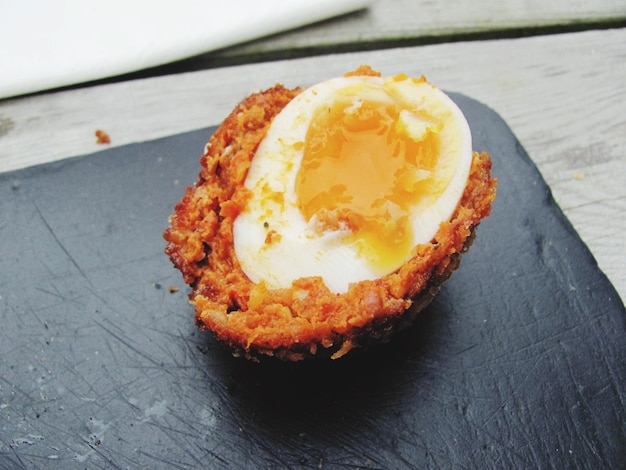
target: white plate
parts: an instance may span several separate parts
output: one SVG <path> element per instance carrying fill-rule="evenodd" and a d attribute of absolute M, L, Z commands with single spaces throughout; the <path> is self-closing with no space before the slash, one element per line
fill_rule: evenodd
<path fill-rule="evenodd" d="M 107 1 L 79 0 L 0 0 L 0 98 L 49 89 L 117 75 L 163 64 L 349 12 L 367 6 L 372 0 L 229 0 L 219 2 L 208 0 L 111 0 Z"/>

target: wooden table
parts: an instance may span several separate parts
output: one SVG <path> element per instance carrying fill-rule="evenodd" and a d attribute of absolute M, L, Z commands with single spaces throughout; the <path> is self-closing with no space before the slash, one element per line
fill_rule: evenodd
<path fill-rule="evenodd" d="M 252 91 L 272 86 L 277 80 L 289 86 L 308 85 L 367 63 L 386 74 L 424 74 L 442 89 L 460 92 L 489 105 L 506 120 L 546 179 L 555 198 L 622 297 L 626 298 L 626 61 L 626 4 L 622 0 L 537 2 L 482 2 L 480 8 L 468 0 L 445 2 L 379 0 L 367 10 L 288 33 L 102 83 L 0 101 L 0 172 L 90 153 L 116 146 L 158 138 L 219 123 L 240 99 Z M 96 145 L 94 130 L 105 129 L 111 136 L 110 146 Z"/>

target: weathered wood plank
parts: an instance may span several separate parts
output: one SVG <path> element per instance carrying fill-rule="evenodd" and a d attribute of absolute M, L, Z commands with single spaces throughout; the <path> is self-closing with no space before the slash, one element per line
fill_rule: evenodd
<path fill-rule="evenodd" d="M 300 49 L 326 49 L 333 50 L 365 48 L 385 42 L 391 43 L 398 42 L 404 44 L 440 41 L 457 36 L 480 34 L 500 35 L 512 30 L 519 32 L 550 28 L 574 28 L 579 24 L 598 25 L 626 20 L 626 2 L 619 0 L 557 0 L 548 2 L 540 0 L 520 0 L 508 1 L 490 0 L 478 2 L 470 0 L 454 0 L 443 2 L 423 0 L 375 0 L 368 9 L 336 19 L 323 22 L 207 55 L 202 60 L 214 65 L 226 60 L 233 61 L 240 57 L 247 58 L 264 55 L 296 54 Z"/>

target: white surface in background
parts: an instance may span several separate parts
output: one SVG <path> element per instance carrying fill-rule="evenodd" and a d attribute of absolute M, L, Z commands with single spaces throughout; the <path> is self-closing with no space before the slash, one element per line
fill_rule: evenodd
<path fill-rule="evenodd" d="M 108 77 L 152 67 L 307 24 L 365 7 L 373 0 L 229 0 L 217 2 L 209 0 L 114 0 L 106 1 L 80 0 L 0 0 L 0 98 L 38 91 Z"/>

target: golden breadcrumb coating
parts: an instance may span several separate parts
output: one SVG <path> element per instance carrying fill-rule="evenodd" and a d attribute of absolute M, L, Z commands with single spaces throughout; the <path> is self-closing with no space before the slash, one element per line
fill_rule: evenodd
<path fill-rule="evenodd" d="M 481 220 L 489 215 L 495 196 L 496 180 L 491 177 L 491 159 L 486 153 L 474 153 L 469 179 L 460 203 L 450 221 L 442 223 L 433 240 L 415 247 L 412 258 L 405 262 L 397 271 L 376 280 L 353 283 L 345 293 L 337 294 L 330 291 L 319 276 L 295 279 L 291 288 L 269 289 L 262 283 L 256 284 L 250 281 L 239 265 L 233 244 L 233 222 L 244 207 L 249 193 L 243 186 L 251 160 L 273 119 L 291 99 L 301 92 L 278 85 L 265 91 L 253 94 L 242 101 L 226 119 L 211 138 L 202 159 L 199 179 L 176 206 L 164 236 L 168 243 L 165 251 L 191 287 L 190 298 L 195 307 L 197 324 L 200 328 L 210 330 L 236 353 L 252 358 L 263 354 L 289 360 L 298 360 L 315 356 L 338 358 L 355 348 L 388 338 L 392 332 L 406 326 L 421 309 L 426 306 L 459 263 L 460 256 L 471 244 L 474 231 Z M 365 65 L 350 74 L 379 75 Z"/>

